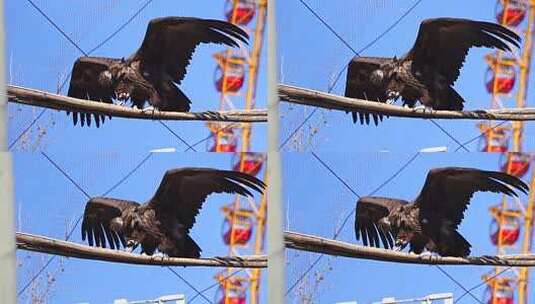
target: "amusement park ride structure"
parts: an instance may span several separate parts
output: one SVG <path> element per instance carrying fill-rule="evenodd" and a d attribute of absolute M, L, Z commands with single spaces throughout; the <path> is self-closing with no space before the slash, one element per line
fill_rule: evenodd
<path fill-rule="evenodd" d="M 525 106 L 532 53 L 532 43 L 535 18 L 535 0 L 498 0 L 496 4 L 496 18 L 499 23 L 518 33 L 523 39 L 523 46 L 519 55 L 514 57 L 508 57 L 501 51 L 486 55 L 485 59 L 489 67 L 486 74 L 485 83 L 486 89 L 492 96 L 492 108 L 498 108 L 512 105 L 512 101 L 516 99 L 516 106 L 520 108 Z M 535 170 L 532 170 L 530 186 L 531 191 L 526 202 L 503 196 L 501 202 L 491 207 L 490 212 L 492 220 L 490 230 L 490 239 L 493 245 L 497 247 L 498 254 L 526 253 L 531 252 L 531 243 L 533 228 L 533 215 L 535 188 Z M 480 144 L 480 151 L 502 153 L 499 166 L 502 171 L 522 178 L 527 176 L 533 156 L 523 151 L 523 121 L 517 121 L 507 125 L 494 122 L 486 123 L 479 123 L 478 127 L 483 135 Z M 498 266 L 491 272 L 482 277 L 487 285 L 484 301 L 488 304 L 529 304 L 527 293 L 528 275 L 528 268 L 515 268 L 508 272 L 504 266 Z"/>
<path fill-rule="evenodd" d="M 267 0 L 226 0 L 224 10 L 225 17 L 229 22 L 241 26 L 250 36 L 249 48 L 243 47 L 237 51 L 231 48 L 213 55 L 217 64 L 214 76 L 215 89 L 220 93 L 220 110 L 231 110 L 239 107 L 248 110 L 254 110 L 260 57 L 263 43 L 267 6 Z M 221 208 L 224 218 L 222 229 L 222 240 L 229 248 L 229 256 L 240 256 L 246 254 L 260 255 L 264 249 L 264 241 L 267 205 L 267 198 L 264 194 L 258 202 L 251 198 L 246 199 L 236 196 L 234 201 Z M 207 150 L 211 152 L 224 152 L 233 153 L 232 164 L 233 170 L 249 173 L 256 176 L 261 173 L 266 154 L 252 152 L 250 142 L 252 129 L 250 123 L 208 123 L 207 126 L 211 133 L 211 139 L 208 144 Z M 243 273 L 235 274 L 238 270 L 233 268 L 227 268 L 214 276 L 220 287 L 215 296 L 215 303 L 222 304 L 232 304 L 259 303 L 260 269 L 247 270 Z M 264 181 L 267 185 L 267 175 L 264 169 Z"/>

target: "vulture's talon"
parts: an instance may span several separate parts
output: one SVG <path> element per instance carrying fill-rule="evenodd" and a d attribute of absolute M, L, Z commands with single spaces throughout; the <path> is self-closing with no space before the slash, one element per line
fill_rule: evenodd
<path fill-rule="evenodd" d="M 436 256 L 436 254 L 430 251 L 424 251 L 421 253 L 417 255 L 421 258 L 431 259 Z"/>
<path fill-rule="evenodd" d="M 144 108 L 143 107 L 142 112 L 146 113 L 151 112 L 152 112 L 153 115 L 155 110 L 155 108 L 153 106 L 149 106 Z"/>
<path fill-rule="evenodd" d="M 142 111 L 143 113 L 148 114 L 153 117 L 154 117 L 156 109 L 156 108 L 152 106 L 149 106 L 142 109 Z"/>
<path fill-rule="evenodd" d="M 388 99 L 391 100 L 397 100 L 398 97 L 399 99 L 400 93 L 396 91 L 388 91 L 387 94 Z"/>
<path fill-rule="evenodd" d="M 414 113 L 415 112 L 428 113 L 432 113 L 434 111 L 433 108 L 425 105 L 421 105 L 413 108 Z"/>

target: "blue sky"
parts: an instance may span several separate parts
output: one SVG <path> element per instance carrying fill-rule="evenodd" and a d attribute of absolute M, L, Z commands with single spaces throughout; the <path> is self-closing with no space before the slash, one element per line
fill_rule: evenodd
<path fill-rule="evenodd" d="M 337 73 L 345 66 L 354 55 L 351 50 L 342 43 L 297 0 L 278 3 L 277 13 L 279 68 L 281 83 L 326 91 Z M 303 137 L 308 138 L 313 130 L 320 129 L 309 145 L 306 139 L 307 146 L 319 151 L 357 151 L 361 152 L 385 150 L 394 151 L 412 151 L 430 146 L 447 146 L 452 152 L 458 145 L 430 121 L 405 118 L 393 118 L 383 121 L 378 127 L 354 125 L 350 116 L 340 111 L 321 110 L 314 115 L 310 124 L 305 125 Z M 335 5 L 332 1 L 308 0 L 308 4 L 340 35 L 357 51 L 372 41 L 412 6 L 416 0 L 395 1 L 391 0 L 371 1 L 337 0 Z M 413 44 L 421 21 L 427 18 L 447 16 L 494 21 L 495 1 L 474 0 L 430 1 L 424 0 L 391 31 L 363 52 L 361 56 L 402 56 Z M 484 77 L 487 66 L 482 57 L 491 50 L 482 48 L 471 48 L 459 78 L 454 87 L 466 99 L 465 109 L 478 109 L 490 107 L 490 97 L 484 86 Z M 281 105 L 282 122 L 281 129 L 281 141 L 287 138 L 314 108 L 283 103 Z M 436 120 L 440 125 L 462 143 L 478 135 L 478 131 L 473 120 Z M 336 94 L 343 94 L 345 87 L 346 71 L 332 91 Z M 525 147 L 531 149 L 535 146 L 533 137 L 525 136 Z M 531 101 L 533 77 L 531 77 L 527 104 L 532 105 Z M 534 123 L 526 123 L 526 134 L 532 134 Z M 467 146 L 470 151 L 477 151 L 477 141 Z M 284 151 L 292 151 L 296 148 L 288 143 Z M 507 98 L 506 105 L 513 106 L 515 100 Z"/>
<path fill-rule="evenodd" d="M 458 145 L 429 121 L 399 118 L 389 118 L 377 127 L 354 125 L 349 115 L 338 111 L 319 110 L 303 129 L 298 140 L 291 141 L 282 151 L 314 151 L 361 195 L 366 195 L 388 178 L 421 148 L 445 146 L 452 152 Z M 307 277 L 308 290 L 313 289 L 314 281 L 321 275 L 322 280 L 313 296 L 316 303 L 334 303 L 340 301 L 357 300 L 361 303 L 371 303 L 387 296 L 410 298 L 438 292 L 454 292 L 457 298 L 463 291 L 434 267 L 396 264 L 341 258 L 324 258 Z M 354 55 L 297 0 L 278 2 L 277 14 L 279 74 L 282 83 L 326 91 L 335 74 L 341 70 Z M 283 164 L 284 203 L 288 229 L 327 237 L 331 237 L 347 213 L 354 209 L 357 198 L 350 192 L 310 154 L 285 153 Z M 353 47 L 358 50 L 373 40 L 409 8 L 415 1 L 362 1 L 344 0 L 334 1 L 307 0 L 308 4 Z M 392 30 L 360 55 L 367 56 L 401 56 L 412 46 L 420 23 L 423 19 L 444 16 L 494 21 L 495 1 L 424 1 Z M 501 156 L 494 154 L 470 153 L 439 153 L 433 154 L 422 154 L 396 178 L 375 195 L 412 199 L 417 195 L 429 169 L 442 166 L 464 166 L 496 170 Z M 492 254 L 496 251 L 489 241 L 489 227 L 491 219 L 487 209 L 501 200 L 499 195 L 477 194 L 468 210 L 460 230 L 473 245 L 473 254 Z M 491 98 L 484 88 L 484 75 L 487 67 L 482 58 L 490 49 L 471 49 L 455 87 L 466 100 L 465 109 L 489 108 Z M 281 143 L 314 108 L 281 103 Z M 287 285 L 292 284 L 315 259 L 317 255 L 288 250 Z M 459 140 L 464 142 L 477 136 L 476 121 L 436 120 L 439 124 Z M 469 289 L 481 282 L 480 276 L 491 268 L 485 267 L 449 267 L 444 268 Z M 533 123 L 526 123 L 523 144 L 527 151 L 533 151 Z M 353 217 L 339 235 L 342 240 L 354 243 Z M 342 94 L 345 86 L 345 71 L 332 93 Z M 532 81 L 530 79 L 527 104 L 532 106 Z M 299 295 L 294 292 L 289 297 L 291 303 L 298 303 Z M 459 303 L 476 303 L 470 296 L 465 296 Z M 470 151 L 477 151 L 477 141 L 467 146 Z M 473 292 L 478 297 L 482 297 L 484 286 Z M 534 290 L 530 287 L 530 302 L 535 301 Z M 372 151 L 390 151 L 394 153 L 365 153 Z M 505 103 L 511 107 L 515 102 L 510 99 Z"/>
<path fill-rule="evenodd" d="M 380 300 L 384 297 L 391 296 L 401 299 L 418 297 L 433 293 L 452 292 L 456 298 L 464 294 L 463 290 L 441 273 L 435 266 L 399 264 L 356 259 L 324 257 L 306 279 L 310 287 L 319 273 L 323 276 L 323 280 L 314 294 L 315 303 L 332 303 L 355 300 L 359 303 L 369 303 Z M 355 207 L 358 198 L 330 173 L 310 154 L 286 153 L 283 162 L 284 193 L 283 198 L 287 224 L 286 229 L 331 238 L 349 212 Z M 360 196 L 368 195 L 388 179 L 413 157 L 416 153 L 371 153 L 317 152 L 318 157 L 350 185 L 353 190 Z M 399 175 L 373 195 L 411 200 L 417 196 L 424 182 L 428 171 L 436 167 L 453 166 L 472 167 L 496 171 L 499 155 L 492 153 L 420 153 Z M 496 248 L 492 246 L 489 237 L 489 230 L 491 219 L 488 208 L 501 202 L 502 196 L 488 193 L 476 193 L 472 199 L 460 228 L 460 232 L 472 245 L 472 255 L 496 254 Z M 287 285 L 293 284 L 315 259 L 318 254 L 287 250 Z M 491 269 L 490 267 L 472 266 L 443 266 L 444 269 L 467 288 L 473 287 L 481 282 L 481 276 Z M 353 215 L 341 231 L 339 239 L 351 243 L 355 243 Z M 534 287 L 529 285 L 529 303 L 535 301 Z M 295 292 L 289 295 L 289 303 L 299 303 Z M 466 296 L 458 303 L 476 303 L 474 299 Z M 481 287 L 473 292 L 477 297 L 482 297 L 485 287 Z M 509 252 L 518 252 L 519 247 L 512 247 Z M 525 202 L 527 197 L 523 195 L 520 199 Z M 310 191 L 310 189 L 321 189 L 321 191 Z M 530 178 L 531 172 L 525 176 Z"/>
<path fill-rule="evenodd" d="M 91 195 L 100 195 L 136 166 L 151 149 L 173 146 L 180 150 L 187 148 L 157 122 L 131 120 L 116 118 L 99 129 L 74 127 L 65 113 L 48 110 L 37 124 L 47 130 L 37 149 L 14 149 L 17 215 L 23 231 L 63 238 L 66 224 L 80 216 L 87 198 L 74 187 L 39 153 L 40 148 L 57 162 Z M 391 118 L 378 127 L 353 125 L 348 114 L 321 110 L 303 135 L 308 136 L 316 126 L 320 130 L 303 149 L 308 151 L 311 147 L 361 194 L 366 194 L 387 178 L 420 148 L 445 145 L 454 151 L 456 144 L 428 121 Z M 368 303 L 386 296 L 413 297 L 435 292 L 453 292 L 460 296 L 460 289 L 431 266 L 412 266 L 341 258 L 324 260 L 316 269 L 327 270 L 316 297 L 318 304 L 358 299 L 360 303 Z M 80 53 L 59 34 L 25 1 L 7 1 L 6 8 L 8 78 L 13 84 L 55 92 L 60 75 L 65 76 Z M 333 75 L 347 63 L 353 54 L 335 38 L 296 0 L 278 1 L 278 38 L 280 76 L 285 83 L 323 90 L 327 88 Z M 171 293 L 184 293 L 189 296 L 195 293 L 165 269 L 69 259 L 65 265 L 65 272 L 59 276 L 53 303 L 107 303 L 116 298 L 143 299 Z M 356 199 L 309 154 L 284 154 L 284 199 L 289 229 L 330 237 L 343 217 L 354 206 Z M 34 1 L 86 51 L 94 47 L 130 17 L 145 1 L 93 1 Z M 330 1 L 310 0 L 310 5 L 328 21 L 352 46 L 359 49 L 373 39 L 410 6 L 414 1 L 360 1 L 346 0 Z M 362 55 L 400 56 L 412 45 L 420 20 L 430 17 L 451 16 L 493 20 L 494 2 L 479 0 L 453 2 L 424 1 L 392 31 L 367 50 Z M 222 18 L 223 1 L 155 1 L 119 34 L 93 54 L 120 58 L 135 51 L 144 35 L 147 22 L 154 17 L 170 15 Z M 201 153 L 154 154 L 134 175 L 108 195 L 116 197 L 144 201 L 152 195 L 164 171 L 170 168 L 184 166 L 210 166 L 228 169 L 232 156 Z M 396 178 L 376 194 L 411 199 L 417 194 L 429 168 L 450 165 L 496 169 L 499 155 L 459 154 L 422 154 Z M 215 109 L 218 104 L 218 96 L 212 85 L 214 62 L 210 57 L 220 47 L 205 45 L 197 49 L 182 88 L 193 101 L 192 111 Z M 226 195 L 211 196 L 193 230 L 193 237 L 199 242 L 206 256 L 226 254 L 219 231 L 222 220 L 219 208 L 234 197 Z M 495 195 L 478 194 L 468 210 L 461 231 L 472 244 L 474 254 L 493 253 L 488 237 L 489 217 L 487 209 L 501 198 Z M 490 99 L 483 86 L 485 67 L 482 56 L 490 50 L 472 49 L 455 88 L 467 99 L 467 109 L 488 107 Z M 10 104 L 10 142 L 22 131 L 41 109 Z M 312 108 L 282 104 L 281 138 L 285 138 Z M 191 144 L 203 138 L 209 133 L 201 122 L 167 122 L 169 126 Z M 487 268 L 462 266 L 444 268 L 469 288 L 476 285 Z M 477 135 L 474 121 L 437 121 L 462 142 Z M 199 289 L 213 284 L 214 269 L 198 268 L 176 269 Z M 316 256 L 289 250 L 288 283 L 292 282 Z M 253 150 L 265 151 L 266 125 L 254 126 Z M 342 240 L 354 242 L 351 219 L 341 236 Z M 527 149 L 532 150 L 532 123 L 527 123 L 525 136 Z M 265 107 L 265 85 L 259 85 L 257 107 Z M 19 270 L 19 286 L 28 280 L 26 268 Z M 394 150 L 401 153 L 368 154 L 361 151 Z M 345 73 L 333 92 L 342 93 Z M 29 142 L 34 143 L 37 132 L 34 127 Z M 474 303 L 468 296 L 460 303 Z M 205 150 L 205 143 L 195 147 L 200 151 Z M 484 291 L 481 287 L 475 293 L 478 297 Z M 73 240 L 80 241 L 78 229 Z M 261 72 L 259 83 L 266 83 Z M 213 290 L 206 294 L 212 300 Z M 476 144 L 467 146 L 474 151 Z M 262 288 L 263 300 L 267 289 Z"/>
<path fill-rule="evenodd" d="M 58 238 L 64 238 L 66 224 L 77 218 L 83 211 L 87 198 L 40 154 L 41 149 L 57 163 L 92 196 L 101 195 L 143 160 L 151 149 L 174 147 L 180 152 L 187 148 L 158 122 L 114 118 L 99 129 L 73 127 L 71 119 L 63 112 L 48 110 L 36 124 L 47 131 L 37 145 L 38 128 L 34 127 L 28 140 L 30 148 L 14 147 L 16 215 L 22 231 Z M 26 1 L 7 1 L 6 10 L 8 78 L 12 84 L 55 92 L 60 78 L 68 73 L 80 52 L 67 41 Z M 65 272 L 59 276 L 51 302 L 58 303 L 109 303 L 115 298 L 126 297 L 131 300 L 155 298 L 163 294 L 184 293 L 189 297 L 196 293 L 166 269 L 70 259 L 65 262 Z M 134 14 L 146 1 L 33 1 L 87 52 L 98 44 Z M 214 167 L 224 169 L 229 169 L 233 155 L 205 153 L 206 142 L 195 147 L 199 152 L 155 154 L 121 185 L 111 192 L 109 196 L 145 202 L 153 194 L 164 172 L 168 169 L 186 166 Z M 224 1 L 154 1 L 120 33 L 92 54 L 110 57 L 128 56 L 137 49 L 145 33 L 147 23 L 152 18 L 171 15 L 223 19 Z M 219 106 L 219 98 L 212 81 L 215 64 L 211 54 L 224 48 L 216 45 L 205 45 L 198 47 L 181 87 L 193 102 L 192 111 L 216 110 Z M 202 248 L 204 256 L 227 255 L 227 250 L 222 241 L 220 231 L 223 220 L 219 207 L 234 200 L 232 195 L 214 195 L 208 199 L 192 231 L 193 237 Z M 10 104 L 9 139 L 11 143 L 42 109 Z M 206 137 L 209 131 L 202 122 L 166 122 L 169 127 L 191 144 Z M 202 289 L 214 283 L 213 277 L 217 268 L 174 268 L 197 288 Z M 253 126 L 252 150 L 265 151 L 266 124 Z M 265 50 L 262 57 L 256 107 L 265 108 Z M 19 270 L 19 288 L 28 281 L 28 269 L 32 270 L 32 264 L 28 263 Z M 214 300 L 215 288 L 205 293 L 209 299 Z M 73 236 L 74 241 L 81 242 L 78 227 Z M 41 255 L 35 254 L 34 263 L 38 263 Z M 265 287 L 261 289 L 263 299 L 266 294 Z M 203 298 L 197 298 L 194 302 L 203 303 Z M 58 266 L 55 261 L 52 270 Z M 66 92 L 68 84 L 61 93 Z"/>

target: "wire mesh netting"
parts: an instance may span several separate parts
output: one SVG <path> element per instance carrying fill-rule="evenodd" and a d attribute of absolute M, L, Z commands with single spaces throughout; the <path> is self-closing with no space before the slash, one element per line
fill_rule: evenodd
<path fill-rule="evenodd" d="M 359 197 L 369 195 L 402 199 L 411 201 L 418 196 L 429 170 L 438 167 L 457 166 L 493 170 L 499 170 L 496 166 L 499 156 L 491 153 L 454 154 L 450 153 L 371 153 L 319 152 L 315 154 L 283 153 L 283 177 L 285 181 L 285 213 L 287 230 L 363 245 L 355 239 L 354 227 L 356 203 Z M 321 303 L 327 301 L 355 301 L 369 303 L 388 296 L 406 298 L 439 292 L 453 292 L 455 299 L 460 298 L 469 288 L 472 295 L 466 295 L 457 303 L 477 303 L 486 286 L 481 283 L 481 276 L 489 272 L 493 267 L 453 266 L 441 266 L 440 271 L 436 266 L 414 265 L 350 259 L 290 250 L 286 253 L 287 264 L 287 299 L 292 303 Z M 488 216 L 488 209 L 502 199 L 500 195 L 480 192 L 475 194 L 465 214 L 459 232 L 472 244 L 472 256 L 495 255 L 495 249 L 488 228 L 492 219 Z M 422 279 L 415 285 L 410 281 L 415 275 Z M 308 189 L 322 189 L 319 193 Z M 526 200 L 527 196 L 521 195 L 520 200 Z M 454 279 L 449 279 L 442 271 Z"/>
<path fill-rule="evenodd" d="M 16 203 L 18 224 L 21 231 L 63 239 L 72 231 L 69 239 L 81 243 L 79 220 L 89 197 L 101 195 L 144 202 L 153 195 L 165 171 L 172 168 L 191 166 L 230 169 L 233 164 L 233 153 L 190 153 L 197 151 L 204 152 L 209 132 L 204 123 L 196 122 L 166 122 L 113 119 L 99 128 L 84 128 L 72 126 L 72 119 L 63 112 L 9 103 L 9 140 L 15 156 Z M 6 3 L 7 61 L 8 84 L 67 94 L 72 65 L 79 56 L 88 55 L 119 58 L 129 56 L 139 47 L 150 19 L 163 16 L 194 16 L 204 18 L 225 19 L 223 8 L 224 1 L 194 1 L 173 5 L 163 2 L 149 0 L 137 1 L 47 1 L 28 0 Z M 19 272 L 18 281 L 19 301 L 29 303 L 62 302 L 110 302 L 117 298 L 146 299 L 170 293 L 184 293 L 192 303 L 213 302 L 217 286 L 213 286 L 213 269 L 172 269 L 173 273 L 163 269 L 59 258 L 37 253 L 19 253 Z M 181 86 L 193 102 L 193 111 L 217 110 L 219 98 L 210 77 L 216 66 L 212 54 L 225 48 L 215 45 L 204 45 L 197 48 Z M 209 198 L 210 206 L 204 207 L 191 234 L 203 250 L 202 256 L 225 256 L 228 252 L 219 231 L 212 230 L 214 223 L 223 221 L 219 207 L 230 202 L 234 196 L 219 194 Z M 265 107 L 265 85 L 258 86 L 257 107 Z M 265 150 L 264 136 L 253 136 L 252 142 L 254 149 Z M 187 152 L 183 153 L 148 153 L 153 150 Z M 141 278 L 150 278 L 150 283 L 139 288 Z M 261 135 L 265 130 L 265 124 L 254 129 Z M 82 272 L 85 288 L 81 289 L 79 277 Z M 264 64 L 259 69 L 263 78 Z M 261 300 L 266 297 L 262 287 Z"/>
<path fill-rule="evenodd" d="M 346 64 L 357 54 L 362 56 L 401 57 L 410 49 L 416 38 L 420 22 L 427 18 L 450 16 L 495 22 L 494 3 L 489 4 L 485 1 L 474 1 L 467 4 L 462 1 L 455 1 L 449 5 L 433 5 L 424 1 L 401 2 L 385 1 L 343 1 L 335 5 L 322 1 L 304 1 L 291 1 L 278 11 L 278 40 L 279 77 L 281 83 L 340 95 L 344 94 L 346 78 Z M 372 150 L 411 151 L 429 146 L 445 146 L 454 151 L 478 151 L 476 136 L 480 135 L 474 121 L 464 120 L 428 120 L 401 118 L 386 118 L 378 126 L 353 124 L 351 116 L 339 111 L 331 111 L 281 102 L 281 147 L 286 151 L 314 150 L 335 151 L 342 149 L 365 152 Z M 487 66 L 482 57 L 491 50 L 481 48 L 471 48 L 460 75 L 454 87 L 466 99 L 465 110 L 489 108 L 490 100 L 483 80 Z M 526 126 L 526 134 L 532 132 L 533 124 L 528 122 Z M 526 136 L 526 146 L 533 147 L 533 140 Z M 515 104 L 506 104 L 507 108 Z M 460 143 L 467 146 L 460 148 Z"/>

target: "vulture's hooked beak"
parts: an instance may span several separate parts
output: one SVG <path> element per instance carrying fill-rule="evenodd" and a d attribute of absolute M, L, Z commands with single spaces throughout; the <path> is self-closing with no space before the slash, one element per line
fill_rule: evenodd
<path fill-rule="evenodd" d="M 120 92 L 119 94 L 118 92 L 117 98 L 118 96 L 118 100 L 122 101 L 124 104 L 124 101 L 128 100 L 130 96 L 130 94 L 126 92 Z"/>

